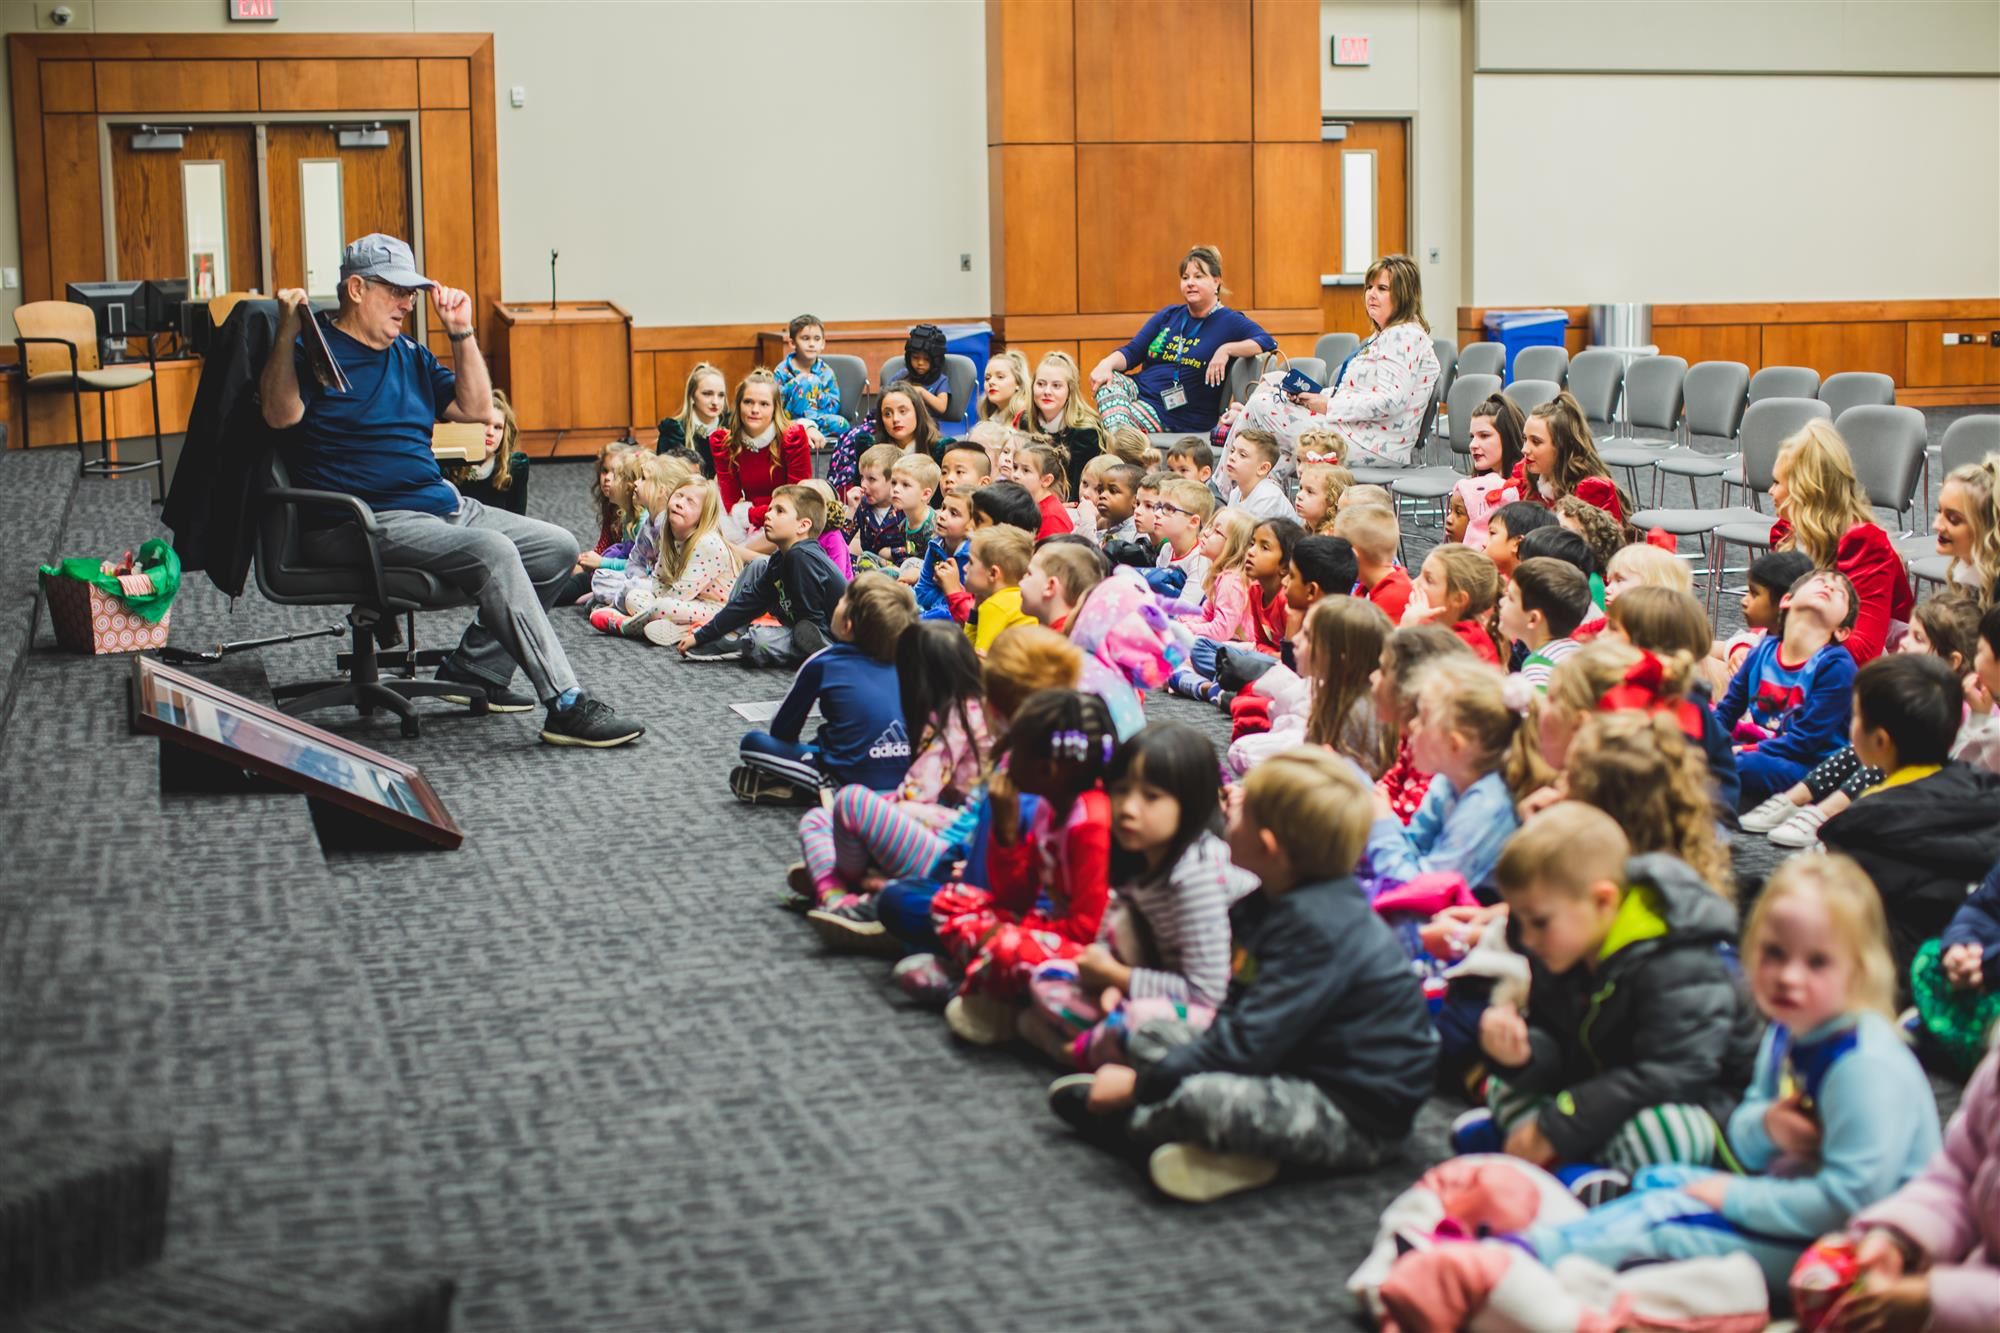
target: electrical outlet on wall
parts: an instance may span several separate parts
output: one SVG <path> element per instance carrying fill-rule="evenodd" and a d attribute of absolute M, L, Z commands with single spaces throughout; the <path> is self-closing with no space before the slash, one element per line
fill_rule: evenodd
<path fill-rule="evenodd" d="M 1432 264 L 1436 264 L 1440 262 L 1441 254 L 1441 247 L 1432 246 L 1428 250 L 1428 262 Z"/>
<path fill-rule="evenodd" d="M 959 261 L 960 272 L 970 272 L 972 268 L 972 255 L 968 252 L 960 254 Z"/>
<path fill-rule="evenodd" d="M 17 289 L 20 285 L 20 276 L 18 267 L 0 267 L 0 289 Z"/>

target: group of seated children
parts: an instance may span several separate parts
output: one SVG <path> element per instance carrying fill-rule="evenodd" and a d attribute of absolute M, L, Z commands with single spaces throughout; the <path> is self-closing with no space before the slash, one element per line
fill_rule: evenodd
<path fill-rule="evenodd" d="M 1913 608 L 1874 567 L 1874 542 L 1838 532 L 1845 447 L 1811 430 L 1785 446 L 1774 549 L 1751 567 L 1742 634 L 1717 644 L 1684 562 L 1625 527 L 1628 508 L 1567 394 L 1527 415 L 1498 395 L 1475 410 L 1472 476 L 1451 493 L 1446 537 L 1409 570 L 1393 494 L 1352 480 L 1339 436 L 1303 441 L 1287 500 L 1274 438 L 1240 429 L 1221 463 L 1195 438 L 1149 458 L 1143 440 L 1099 429 L 1063 355 L 1001 364 L 970 436 L 939 440 L 919 385 L 851 428 L 853 476 L 827 485 L 739 455 L 784 455 L 793 405 L 746 379 L 725 424 L 700 385 L 714 482 L 677 456 L 608 453 L 599 465 L 605 527 L 583 593 L 601 629 L 677 646 L 686 657 L 798 668 L 770 727 L 745 736 L 731 787 L 744 801 L 804 805 L 790 898 L 829 946 L 893 956 L 895 983 L 971 1043 L 1021 1042 L 1067 1071 L 1049 1089 L 1053 1112 L 1095 1143 L 1147 1146 L 1152 1181 L 1178 1199 L 1211 1200 L 1298 1169 L 1363 1170 L 1398 1150 L 1422 1101 L 1442 1087 L 1478 1102 L 1454 1131 L 1456 1147 L 1555 1172 L 1572 1212 L 1500 1228 L 1512 1256 L 1605 1263 L 1747 1255 L 1780 1306 L 1792 1264 L 1819 1236 L 1852 1228 L 1869 1282 L 1843 1297 L 1844 1327 L 1997 1326 L 2000 1280 L 1982 1256 L 1997 1237 L 1994 1061 L 1987 1058 L 1945 1143 L 1911 1040 L 1973 1069 L 1999 1008 L 1983 950 L 2000 942 L 2000 779 L 1990 771 L 2000 679 L 2000 618 L 1964 580 Z M 1821 844 L 1772 875 L 1739 942 L 1727 838 L 1800 825 Z M 1194 727 L 1144 718 L 1144 693 L 1160 688 L 1228 711 L 1226 753 Z M 1438 1223 L 1395 1263 L 1454 1263 L 1474 1232 Z M 823 437 L 843 425 L 822 393 L 804 404 Z"/>

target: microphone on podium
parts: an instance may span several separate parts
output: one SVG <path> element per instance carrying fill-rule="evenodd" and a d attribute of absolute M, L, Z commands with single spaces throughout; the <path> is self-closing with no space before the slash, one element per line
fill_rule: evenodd
<path fill-rule="evenodd" d="M 551 286 L 551 298 L 550 307 L 552 311 L 557 309 L 556 288 L 556 268 L 559 250 L 552 248 L 550 252 Z"/>

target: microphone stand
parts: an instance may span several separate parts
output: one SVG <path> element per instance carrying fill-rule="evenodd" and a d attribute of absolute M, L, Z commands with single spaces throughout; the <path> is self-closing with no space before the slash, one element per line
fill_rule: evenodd
<path fill-rule="evenodd" d="M 559 251 L 552 248 L 550 252 L 551 284 L 551 295 L 550 308 L 553 312 L 558 308 L 556 296 L 556 267 Z"/>

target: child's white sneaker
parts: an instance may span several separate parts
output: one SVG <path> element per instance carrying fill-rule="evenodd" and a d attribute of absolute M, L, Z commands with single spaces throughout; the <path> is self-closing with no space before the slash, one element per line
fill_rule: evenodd
<path fill-rule="evenodd" d="M 945 1019 L 950 1030 L 961 1039 L 976 1045 L 991 1046 L 1003 1043 L 1016 1035 L 1016 1021 L 1013 1007 L 976 994 L 964 994 L 953 997 L 945 1008 Z"/>
<path fill-rule="evenodd" d="M 1757 833 L 1767 833 L 1791 819 L 1801 808 L 1791 801 L 1782 792 L 1768 798 L 1759 805 L 1740 817 L 1739 824 L 1744 830 Z"/>
<path fill-rule="evenodd" d="M 1190 1203 L 1207 1203 L 1241 1191 L 1263 1187 L 1276 1179 L 1280 1167 L 1275 1159 L 1244 1154 L 1214 1152 L 1193 1142 L 1174 1142 L 1155 1148 L 1149 1160 L 1149 1174 L 1155 1186 L 1168 1196 Z"/>
<path fill-rule="evenodd" d="M 1788 820 L 1769 831 L 1767 835 L 1769 841 L 1775 845 L 1793 848 L 1808 848 L 1818 843 L 1819 831 L 1827 816 L 1821 808 L 1815 805 L 1798 808 Z"/>

